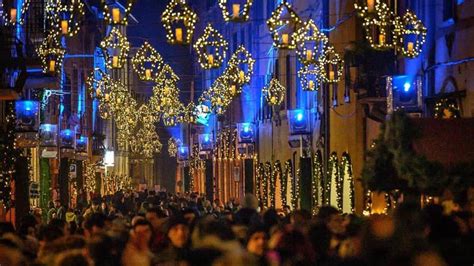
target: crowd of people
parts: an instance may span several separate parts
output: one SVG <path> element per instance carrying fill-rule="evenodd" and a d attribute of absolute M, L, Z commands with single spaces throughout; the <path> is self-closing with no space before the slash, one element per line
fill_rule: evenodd
<path fill-rule="evenodd" d="M 241 203 L 234 201 L 222 203 L 218 200 L 211 202 L 194 193 L 182 195 L 151 191 L 139 193 L 120 192 L 112 196 L 92 198 L 88 206 L 69 209 L 57 202 L 51 203 L 50 209 L 44 217 L 36 213 L 23 217 L 17 229 L 9 222 L 0 222 L 0 265 L 55 265 L 59 266 L 114 265 L 342 265 L 474 265 L 474 236 L 473 200 L 466 197 L 457 203 L 459 207 L 455 211 L 447 210 L 440 205 L 429 205 L 421 209 L 417 203 L 402 203 L 388 215 L 372 215 L 364 218 L 353 214 L 343 214 L 333 207 L 325 206 L 319 208 L 316 215 L 306 210 L 291 210 L 287 205 L 284 209 L 263 208 L 251 194 L 245 196 Z"/>

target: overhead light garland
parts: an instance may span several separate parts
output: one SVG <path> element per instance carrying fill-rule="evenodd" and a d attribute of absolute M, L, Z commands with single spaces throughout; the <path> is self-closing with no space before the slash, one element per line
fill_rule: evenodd
<path fill-rule="evenodd" d="M 118 69 L 123 67 L 125 63 L 130 49 L 130 45 L 126 37 L 120 32 L 119 28 L 113 28 L 108 35 L 100 44 L 100 46 L 102 49 L 107 67 L 113 69 Z"/>
<path fill-rule="evenodd" d="M 160 152 L 162 148 L 162 145 L 159 137 L 154 127 L 153 129 L 147 128 L 140 128 L 135 135 L 135 137 L 130 140 L 130 148 L 131 152 L 145 159 L 149 159 L 153 158 L 153 155 Z"/>
<path fill-rule="evenodd" d="M 358 8 L 360 15 L 363 20 L 363 26 L 365 30 L 365 36 L 371 47 L 377 50 L 383 50 L 394 49 L 396 42 L 395 29 L 396 19 L 394 13 L 390 9 L 388 5 L 382 1 L 376 0 L 375 7 L 375 12 L 369 14 L 367 9 L 361 9 L 360 10 L 361 6 L 356 4 L 355 7 Z"/>
<path fill-rule="evenodd" d="M 250 9 L 253 3 L 253 0 L 219 0 L 219 6 L 221 9 L 223 17 L 225 21 L 240 22 L 245 22 L 249 20 L 250 14 Z"/>
<path fill-rule="evenodd" d="M 250 82 L 252 74 L 253 74 L 255 61 L 252 56 L 242 44 L 234 53 L 230 59 L 226 70 L 224 75 L 227 75 L 232 82 L 233 80 L 234 85 L 242 85 L 247 84 Z"/>
<path fill-rule="evenodd" d="M 265 97 L 268 104 L 271 105 L 280 105 L 284 102 L 286 95 L 286 88 L 282 85 L 281 84 L 277 78 L 273 78 L 267 86 L 262 91 Z"/>
<path fill-rule="evenodd" d="M 342 79 L 343 75 L 344 64 L 343 60 L 338 53 L 336 53 L 333 46 L 329 46 L 325 51 L 321 57 L 321 68 L 320 66 L 322 80 L 327 83 L 338 83 Z"/>
<path fill-rule="evenodd" d="M 192 41 L 196 23 L 198 18 L 196 13 L 186 4 L 185 0 L 172 0 L 167 6 L 163 14 L 162 15 L 161 20 L 165 28 L 167 33 L 166 35 L 168 43 L 172 44 L 176 44 L 189 45 Z"/>
<path fill-rule="evenodd" d="M 71 37 L 75 35 L 79 32 L 81 24 L 85 14 L 84 4 L 82 0 L 70 0 L 66 1 L 62 0 L 49 0 L 46 6 L 46 15 L 52 27 L 57 29 L 62 35 Z"/>
<path fill-rule="evenodd" d="M 138 75 L 141 80 L 146 81 L 150 81 L 158 79 L 164 63 L 162 58 L 160 54 L 146 41 L 140 48 L 132 59 L 133 68 Z"/>
<path fill-rule="evenodd" d="M 179 81 L 179 77 L 175 74 L 174 70 L 172 69 L 170 65 L 166 64 L 164 64 L 156 80 L 157 86 L 162 87 L 167 85 L 168 83 L 169 82 L 174 83 L 174 84 Z"/>
<path fill-rule="evenodd" d="M 23 0 L 19 11 L 18 9 L 17 0 L 2 0 L 3 12 L 3 16 L 2 14 L 4 25 L 7 26 L 14 26 L 18 24 L 23 25 L 26 13 L 28 10 L 30 4 L 30 0 Z"/>
<path fill-rule="evenodd" d="M 128 25 L 128 17 L 130 16 L 132 8 L 136 1 L 137 0 L 126 0 L 126 3 L 124 7 L 120 5 L 115 1 L 114 0 L 111 4 L 107 4 L 107 0 L 101 0 L 102 5 L 104 13 L 104 20 L 110 25 Z"/>
<path fill-rule="evenodd" d="M 352 165 L 351 159 L 348 153 L 343 153 L 341 160 L 341 168 L 340 173 L 342 177 L 342 188 L 341 197 L 343 196 L 341 209 L 343 213 L 355 213 L 355 198 L 354 181 Z"/>
<path fill-rule="evenodd" d="M 273 45 L 280 49 L 296 49 L 295 43 L 293 40 L 296 36 L 296 30 L 301 26 L 302 22 L 297 13 L 293 10 L 291 6 L 287 1 L 283 1 L 274 11 L 271 16 L 267 21 L 267 25 L 272 36 L 273 40 Z"/>
<path fill-rule="evenodd" d="M 416 58 L 422 52 L 422 48 L 426 40 L 427 30 L 422 21 L 417 18 L 416 14 L 409 10 L 408 10 L 403 17 L 401 17 L 396 25 L 396 35 L 399 42 L 397 46 L 402 55 L 411 58 Z"/>
<path fill-rule="evenodd" d="M 303 91 L 317 91 L 321 85 L 322 84 L 321 69 L 321 65 L 319 64 L 311 64 L 309 65 L 303 66 L 298 72 L 298 76 L 300 79 L 300 83 Z"/>
<path fill-rule="evenodd" d="M 63 60 L 64 56 L 66 52 L 64 48 L 62 47 L 60 42 L 58 33 L 54 32 L 50 32 L 47 37 L 43 41 L 43 43 L 38 47 L 37 52 L 42 62 L 43 73 L 57 74 L 61 73 Z"/>
<path fill-rule="evenodd" d="M 312 185 L 312 209 L 313 215 L 315 215 L 317 211 L 320 204 L 323 204 L 322 199 L 322 190 L 324 189 L 323 182 L 323 167 L 322 156 L 321 151 L 318 150 L 314 156 L 313 166 Z"/>
<path fill-rule="evenodd" d="M 324 54 L 328 40 L 327 36 L 320 32 L 314 21 L 311 19 L 305 22 L 303 26 L 296 31 L 295 37 L 292 41 L 292 46 L 296 46 L 296 51 L 298 58 L 304 65 L 315 64 L 319 61 L 320 57 Z"/>
<path fill-rule="evenodd" d="M 224 38 L 217 30 L 213 28 L 211 24 L 208 24 L 204 31 L 204 34 L 198 39 L 194 45 L 194 48 L 197 53 L 198 60 L 202 68 L 206 69 L 219 68 L 225 59 L 228 48 L 228 42 Z"/>

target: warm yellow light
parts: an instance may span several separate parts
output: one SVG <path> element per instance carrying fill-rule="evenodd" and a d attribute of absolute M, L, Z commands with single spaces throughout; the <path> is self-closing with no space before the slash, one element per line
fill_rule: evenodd
<path fill-rule="evenodd" d="M 12 8 L 10 11 L 10 19 L 12 23 L 16 23 L 17 19 L 17 10 L 16 8 Z"/>
<path fill-rule="evenodd" d="M 379 43 L 380 45 L 384 45 L 386 40 L 386 36 L 384 34 L 380 34 L 379 37 Z"/>
<path fill-rule="evenodd" d="M 239 78 L 240 82 L 244 82 L 245 78 L 245 74 L 244 71 L 241 70 L 239 73 Z"/>
<path fill-rule="evenodd" d="M 98 89 L 96 89 L 96 94 L 97 96 L 101 95 L 101 91 L 98 87 Z"/>
<path fill-rule="evenodd" d="M 233 4 L 233 16 L 234 18 L 238 18 L 240 14 L 240 4 Z"/>
<path fill-rule="evenodd" d="M 180 43 L 183 42 L 183 32 L 182 28 L 177 28 L 175 29 L 176 41 Z"/>
<path fill-rule="evenodd" d="M 282 44 L 287 45 L 288 45 L 289 41 L 289 35 L 287 34 L 282 34 Z"/>
<path fill-rule="evenodd" d="M 112 11 L 112 18 L 114 23 L 119 23 L 120 21 L 120 9 L 118 8 L 113 8 Z"/>
<path fill-rule="evenodd" d="M 375 7 L 375 0 L 367 0 L 368 13 L 369 12 L 373 12 Z"/>
<path fill-rule="evenodd" d="M 111 96 L 107 93 L 104 95 L 105 101 L 109 101 L 110 97 Z"/>
<path fill-rule="evenodd" d="M 56 62 L 55 60 L 50 60 L 49 69 L 50 72 L 55 72 Z"/>
<path fill-rule="evenodd" d="M 275 96 L 272 96 L 270 100 L 271 103 L 276 104 L 277 102 L 277 100 Z"/>
<path fill-rule="evenodd" d="M 151 69 L 146 69 L 145 72 L 145 76 L 147 80 L 150 80 L 151 78 Z"/>
<path fill-rule="evenodd" d="M 231 87 L 231 91 L 232 95 L 235 95 L 237 90 L 236 89 L 236 85 L 232 85 Z"/>
<path fill-rule="evenodd" d="M 307 61 L 311 61 L 313 56 L 312 50 L 307 50 L 306 53 L 306 59 Z"/>
<path fill-rule="evenodd" d="M 329 74 L 329 80 L 335 80 L 335 72 L 334 71 L 330 71 Z"/>
<path fill-rule="evenodd" d="M 208 63 L 211 65 L 215 64 L 214 63 L 214 56 L 211 54 L 210 53 L 207 57 Z"/>
<path fill-rule="evenodd" d="M 67 34 L 69 33 L 69 28 L 68 21 L 66 20 L 62 20 L 61 22 L 61 26 L 62 34 L 66 35 Z"/>
<path fill-rule="evenodd" d="M 414 48 L 414 43 L 412 42 L 408 42 L 407 46 L 407 50 L 410 52 L 413 52 Z"/>
<path fill-rule="evenodd" d="M 118 68 L 119 64 L 118 56 L 113 56 L 112 59 L 112 67 L 114 68 Z"/>
<path fill-rule="evenodd" d="M 310 90 L 313 90 L 314 88 L 314 81 L 312 80 L 310 80 L 308 86 Z"/>

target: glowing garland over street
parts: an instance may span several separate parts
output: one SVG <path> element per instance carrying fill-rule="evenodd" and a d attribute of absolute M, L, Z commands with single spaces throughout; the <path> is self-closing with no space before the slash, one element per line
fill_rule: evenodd
<path fill-rule="evenodd" d="M 172 0 L 167 6 L 164 12 L 163 12 L 161 20 L 165 28 L 167 33 L 166 35 L 168 43 L 172 44 L 176 44 L 189 45 L 192 41 L 195 28 L 195 25 L 197 21 L 197 15 L 185 2 L 185 0 Z"/>
<path fill-rule="evenodd" d="M 178 140 L 172 137 L 168 139 L 168 153 L 170 157 L 176 157 L 176 156 L 178 149 Z"/>
<path fill-rule="evenodd" d="M 110 25 L 128 25 L 128 17 L 130 16 L 132 8 L 136 1 L 137 0 L 126 0 L 126 4 L 122 9 L 121 5 L 117 4 L 114 0 L 112 4 L 106 4 L 107 0 L 101 0 L 104 12 L 104 20 Z"/>
<path fill-rule="evenodd" d="M 71 0 L 67 1 L 61 0 L 48 0 L 46 7 L 46 15 L 49 22 L 52 28 L 56 28 L 62 35 L 71 37 L 75 35 L 79 32 L 81 24 L 85 14 L 85 6 L 82 0 Z"/>
<path fill-rule="evenodd" d="M 15 7 L 16 1 L 10 0 L 2 0 L 3 12 L 3 16 L 2 14 L 4 25 L 7 26 L 16 26 L 17 24 L 22 25 L 23 25 L 25 17 L 30 5 L 30 0 L 23 0 L 23 2 L 20 11 L 18 15 L 17 5 Z"/>
<path fill-rule="evenodd" d="M 300 79 L 300 83 L 303 91 L 317 91 L 319 88 L 322 82 L 321 73 L 321 65 L 319 64 L 309 64 L 311 65 L 303 66 L 298 72 L 298 76 Z"/>
<path fill-rule="evenodd" d="M 250 9 L 253 3 L 253 0 L 247 0 L 243 1 L 246 2 L 242 4 L 241 5 L 242 1 L 236 0 L 219 0 L 219 6 L 221 9 L 223 17 L 225 21 L 241 22 L 245 22 L 249 20 L 250 14 Z"/>
<path fill-rule="evenodd" d="M 160 54 L 146 41 L 140 48 L 132 59 L 133 68 L 138 75 L 141 80 L 148 81 L 156 80 L 159 78 L 164 63 L 162 58 Z"/>
<path fill-rule="evenodd" d="M 338 83 L 343 76 L 344 63 L 343 60 L 338 53 L 336 53 L 333 46 L 329 46 L 325 51 L 320 60 L 321 64 L 320 68 L 322 80 L 327 83 Z"/>
<path fill-rule="evenodd" d="M 42 62 L 43 73 L 57 74 L 61 73 L 62 65 L 64 56 L 66 52 L 64 48 L 60 44 L 58 33 L 50 32 L 46 38 L 44 39 L 42 44 L 38 47 L 37 52 Z"/>
<path fill-rule="evenodd" d="M 129 42 L 125 36 L 121 34 L 119 28 L 113 28 L 105 39 L 100 43 L 100 47 L 101 47 L 105 58 L 106 66 L 111 69 L 113 68 L 115 69 L 123 67 L 126 61 L 129 52 L 130 46 Z"/>
<path fill-rule="evenodd" d="M 304 65 L 315 64 L 319 61 L 320 57 L 323 55 L 325 50 L 328 43 L 328 38 L 322 33 L 321 33 L 313 20 L 309 18 L 309 20 L 305 22 L 303 27 L 299 28 L 296 33 L 294 39 L 292 39 L 292 46 L 296 47 L 296 53 L 299 59 Z"/>
<path fill-rule="evenodd" d="M 211 24 L 208 24 L 204 31 L 204 34 L 198 39 L 194 45 L 194 48 L 197 53 L 198 60 L 202 68 L 207 69 L 217 68 L 221 66 L 226 56 L 228 48 L 228 42 L 224 38 L 217 30 L 213 28 Z"/>
<path fill-rule="evenodd" d="M 255 61 L 252 56 L 242 44 L 234 53 L 230 59 L 224 75 L 227 75 L 230 80 L 235 82 L 235 85 L 242 85 L 250 83 L 251 78 L 253 74 Z"/>
<path fill-rule="evenodd" d="M 266 99 L 266 100 L 269 105 L 281 105 L 285 99 L 286 93 L 286 88 L 282 85 L 281 84 L 277 78 L 273 78 L 267 86 L 262 91 Z"/>
<path fill-rule="evenodd" d="M 296 38 L 296 30 L 301 26 L 302 22 L 298 15 L 292 8 L 290 4 L 285 1 L 283 1 L 274 11 L 271 16 L 267 21 L 267 25 L 272 36 L 274 46 L 281 49 L 295 49 L 296 45 L 293 39 Z"/>
<path fill-rule="evenodd" d="M 411 58 L 416 58 L 422 52 L 422 48 L 426 40 L 427 30 L 422 21 L 417 18 L 416 14 L 409 10 L 408 9 L 404 16 L 399 19 L 398 23 L 396 23 L 396 35 L 399 41 L 398 48 L 402 55 Z"/>

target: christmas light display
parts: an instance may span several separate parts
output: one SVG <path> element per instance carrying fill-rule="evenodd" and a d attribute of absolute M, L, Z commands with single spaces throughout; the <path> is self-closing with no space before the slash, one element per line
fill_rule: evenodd
<path fill-rule="evenodd" d="M 255 61 L 252 56 L 242 44 L 234 53 L 230 59 L 224 75 L 226 75 L 232 81 L 232 85 L 241 86 L 239 85 L 247 84 L 250 82 L 252 74 L 253 74 Z"/>
<path fill-rule="evenodd" d="M 315 215 L 318 209 L 319 205 L 323 203 L 322 190 L 324 189 L 323 182 L 324 181 L 322 156 L 320 151 L 318 150 L 315 155 L 314 158 L 313 164 L 312 187 L 312 209 L 313 215 Z"/>
<path fill-rule="evenodd" d="M 11 181 L 13 180 L 13 176 L 16 171 L 15 168 L 16 161 L 20 154 L 20 149 L 17 148 L 15 141 L 15 127 L 16 119 L 13 102 L 5 102 L 5 127 L 0 130 L 3 140 L 0 146 L 0 162 L 2 166 L 0 169 L 0 205 L 6 208 L 10 208 L 11 198 Z"/>
<path fill-rule="evenodd" d="M 282 178 L 282 170 L 280 161 L 277 160 L 274 164 L 273 167 L 271 174 L 270 185 L 270 199 L 271 207 L 274 208 L 276 207 L 276 194 L 277 180 Z"/>
<path fill-rule="evenodd" d="M 327 200 L 330 205 L 340 210 L 342 209 L 342 200 L 341 189 L 340 174 L 338 160 L 336 153 L 332 153 L 329 159 L 328 175 L 327 190 L 329 196 Z"/>
<path fill-rule="evenodd" d="M 273 45 L 281 49 L 296 49 L 295 43 L 293 40 L 296 36 L 296 30 L 302 25 L 302 21 L 298 16 L 296 12 L 292 9 L 290 4 L 285 1 L 283 1 L 274 11 L 271 16 L 267 21 L 267 25 L 272 36 L 273 40 Z"/>
<path fill-rule="evenodd" d="M 342 207 L 341 209 L 343 213 L 354 213 L 355 209 L 355 196 L 354 181 L 351 158 L 348 153 L 343 153 L 341 160 L 341 166 L 340 173 L 342 177 L 342 189 L 341 196 L 345 196 L 342 200 Z"/>
<path fill-rule="evenodd" d="M 167 85 L 169 81 L 170 82 L 176 84 L 177 81 L 179 81 L 179 77 L 175 74 L 174 70 L 172 69 L 170 65 L 166 64 L 162 67 L 160 72 L 156 80 L 157 86 L 162 87 Z"/>
<path fill-rule="evenodd" d="M 140 80 L 147 81 L 157 80 L 159 76 L 162 69 L 164 63 L 162 58 L 160 54 L 146 41 L 139 49 L 136 54 L 132 59 L 133 68 L 138 75 Z"/>
<path fill-rule="evenodd" d="M 284 195 L 286 199 L 286 203 L 290 205 L 293 210 L 297 207 L 293 204 L 294 192 L 294 186 L 293 169 L 291 160 L 287 160 L 285 163 L 285 173 L 286 187 Z M 290 202 L 287 202 L 289 198 Z"/>
<path fill-rule="evenodd" d="M 263 187 L 263 198 L 264 206 L 270 207 L 269 200 L 271 201 L 272 197 L 274 197 L 274 193 L 275 189 L 276 188 L 272 187 L 273 181 L 272 183 L 273 178 L 272 171 L 272 167 L 270 162 L 266 162 L 264 165 L 264 173 L 262 185 Z"/>
<path fill-rule="evenodd" d="M 118 69 L 123 67 L 126 61 L 129 52 L 130 46 L 129 42 L 125 36 L 121 34 L 119 28 L 113 28 L 108 35 L 100 44 L 100 46 L 102 49 L 107 67 L 113 69 Z"/>
<path fill-rule="evenodd" d="M 249 20 L 250 13 L 250 9 L 253 3 L 253 0 L 219 0 L 219 6 L 221 9 L 223 17 L 225 21 L 241 22 L 245 22 Z"/>
<path fill-rule="evenodd" d="M 127 25 L 128 23 L 128 17 L 130 16 L 132 8 L 136 1 L 137 0 L 126 0 L 126 4 L 123 6 L 118 3 L 114 1 L 101 0 L 102 5 L 103 9 L 104 19 L 109 25 Z M 106 3 L 108 2 L 112 2 L 110 4 Z"/>
<path fill-rule="evenodd" d="M 256 178 L 255 182 L 256 188 L 255 187 L 256 193 L 256 197 L 260 205 L 263 204 L 262 190 L 262 186 L 264 175 L 264 167 L 263 163 L 259 163 L 256 169 Z"/>
<path fill-rule="evenodd" d="M 83 164 L 84 173 L 84 177 L 85 183 L 84 181 L 85 190 L 89 193 L 93 193 L 96 191 L 97 185 L 96 180 L 97 180 L 96 176 L 95 165 L 91 163 L 88 161 L 84 161 Z"/>
<path fill-rule="evenodd" d="M 168 152 L 170 157 L 176 157 L 176 156 L 178 149 L 178 140 L 174 139 L 176 138 L 171 137 L 168 141 Z"/>
<path fill-rule="evenodd" d="M 426 40 L 427 30 L 422 21 L 417 18 L 416 14 L 409 10 L 408 10 L 403 17 L 400 18 L 396 24 L 396 35 L 399 42 L 397 46 L 402 55 L 410 58 L 414 58 L 418 56 L 422 52 L 422 48 Z"/>
<path fill-rule="evenodd" d="M 224 38 L 218 31 L 213 28 L 211 24 L 208 24 L 204 31 L 204 34 L 198 39 L 194 45 L 194 48 L 197 53 L 198 60 L 202 68 L 206 69 L 219 68 L 225 59 L 228 48 L 228 42 Z"/>
<path fill-rule="evenodd" d="M 135 135 L 135 137 L 130 140 L 130 151 L 135 154 L 141 157 L 139 158 L 149 159 L 153 158 L 153 155 L 160 152 L 162 148 L 162 143 L 161 145 L 160 139 L 154 127 L 152 128 L 140 128 Z"/>
<path fill-rule="evenodd" d="M 112 172 L 113 173 L 107 173 L 104 177 L 105 196 L 106 195 L 113 195 L 120 191 L 127 191 L 133 189 L 133 178 L 127 175 L 118 175 Z"/>
<path fill-rule="evenodd" d="M 285 168 L 285 172 L 282 171 L 281 161 L 277 161 L 278 165 L 276 165 L 276 169 L 281 172 L 280 179 L 280 190 L 282 205 L 283 206 L 287 205 L 287 177 L 288 179 L 287 167 L 286 167 Z M 285 162 L 285 167 L 286 165 L 286 163 Z"/>
<path fill-rule="evenodd" d="M 300 79 L 300 83 L 303 91 L 317 91 L 321 85 L 322 84 L 321 69 L 321 65 L 319 64 L 311 64 L 309 65 L 304 66 L 298 71 L 298 75 Z"/>
<path fill-rule="evenodd" d="M 286 88 L 282 85 L 281 84 L 277 78 L 273 78 L 267 86 L 262 91 L 265 97 L 268 104 L 271 105 L 281 105 L 285 99 L 286 95 Z"/>
<path fill-rule="evenodd" d="M 317 63 L 324 52 L 328 43 L 328 38 L 322 33 L 321 33 L 313 20 L 309 19 L 302 27 L 297 30 L 295 37 L 292 41 L 292 46 L 296 47 L 296 51 L 298 58 L 304 65 L 315 64 Z"/>
<path fill-rule="evenodd" d="M 66 52 L 64 48 L 61 46 L 58 33 L 54 32 L 50 32 L 47 37 L 43 40 L 42 44 L 38 47 L 37 52 L 42 62 L 43 73 L 57 74 L 61 73 L 63 59 Z"/>
<path fill-rule="evenodd" d="M 395 34 L 396 22 L 397 20 L 393 12 L 391 11 L 389 6 L 385 3 L 379 0 L 375 0 L 374 12 L 369 13 L 369 9 L 361 5 L 355 4 L 356 9 L 359 11 L 359 15 L 363 20 L 363 27 L 365 31 L 365 36 L 371 47 L 377 50 L 384 50 L 393 49 L 396 44 L 396 38 Z"/>
<path fill-rule="evenodd" d="M 161 18 L 163 24 L 165 28 L 167 33 L 166 35 L 168 43 L 172 44 L 176 44 L 189 45 L 192 41 L 193 36 L 197 19 L 197 15 L 185 2 L 185 0 L 172 0 L 167 6 Z"/>
<path fill-rule="evenodd" d="M 64 36 L 67 36 L 71 37 L 77 34 L 80 29 L 80 26 L 84 17 L 85 13 L 84 5 L 83 0 L 70 0 L 66 1 L 62 0 L 51 0 L 47 2 L 45 10 L 47 18 L 52 28 L 54 28 Z"/>
<path fill-rule="evenodd" d="M 323 82 L 330 83 L 338 83 L 343 76 L 343 72 L 344 64 L 343 60 L 338 53 L 336 53 L 333 46 L 329 46 L 324 52 L 320 60 L 321 64 L 320 69 Z"/>
<path fill-rule="evenodd" d="M 436 102 L 434 109 L 434 117 L 438 119 L 442 118 L 444 119 L 459 118 L 461 113 L 461 111 L 456 101 L 457 100 L 443 98 Z"/>
<path fill-rule="evenodd" d="M 5 26 L 10 26 L 23 25 L 26 13 L 28 10 L 30 4 L 30 0 L 23 0 L 19 11 L 18 9 L 17 0 L 2 0 L 3 13 L 2 18 L 3 16 L 3 21 Z"/>

